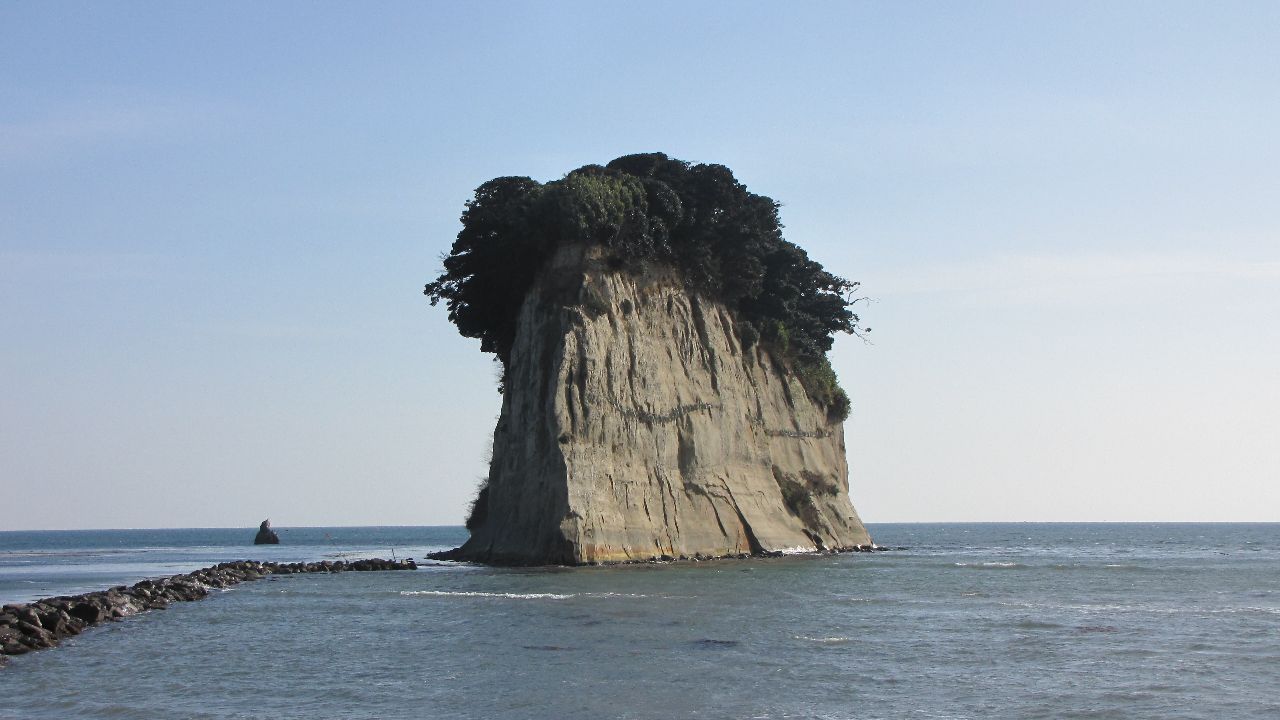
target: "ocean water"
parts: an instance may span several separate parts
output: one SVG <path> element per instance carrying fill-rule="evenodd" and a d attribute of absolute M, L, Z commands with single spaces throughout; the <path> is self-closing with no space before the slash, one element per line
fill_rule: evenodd
<path fill-rule="evenodd" d="M 1280 718 L 1280 524 L 882 524 L 870 526 L 877 543 L 907 548 L 885 553 L 589 568 L 501 569 L 437 563 L 415 571 L 292 576 L 260 581 L 91 630 L 55 649 L 12 658 L 0 671 L 0 718 Z M 248 546 L 253 529 L 0 533 L 0 599 L 6 602 L 103 587 L 240 558 L 292 560 L 378 555 L 416 558 L 464 539 L 462 528 L 284 528 L 281 547 Z"/>

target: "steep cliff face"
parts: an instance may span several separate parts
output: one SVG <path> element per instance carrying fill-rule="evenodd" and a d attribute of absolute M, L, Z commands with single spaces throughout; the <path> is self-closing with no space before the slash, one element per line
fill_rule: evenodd
<path fill-rule="evenodd" d="M 515 343 L 509 358 L 501 416 L 495 431 L 488 489 L 471 539 L 452 556 L 484 562 L 526 564 L 573 564 L 755 553 L 852 549 L 872 542 L 849 499 L 843 426 L 809 398 L 798 380 L 759 348 L 743 349 L 731 314 L 720 304 L 690 295 L 673 271 L 655 266 L 639 272 L 610 271 L 598 248 L 562 247 L 542 272 L 521 309 Z"/>

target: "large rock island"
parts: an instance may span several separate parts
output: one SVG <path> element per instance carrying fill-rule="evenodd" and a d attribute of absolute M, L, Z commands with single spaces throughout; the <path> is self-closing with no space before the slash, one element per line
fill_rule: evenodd
<path fill-rule="evenodd" d="M 621 158 L 606 168 L 590 166 L 546 186 L 521 178 L 499 178 L 478 190 L 443 276 L 427 288 L 433 300 L 448 299 L 452 319 L 502 361 L 504 394 L 488 476 L 468 521 L 471 539 L 445 557 L 499 564 L 579 564 L 660 559 L 866 549 L 872 542 L 849 499 L 843 427 L 848 402 L 825 359 L 833 330 L 860 331 L 850 310 L 852 284 L 832 276 L 779 235 L 774 202 L 749 193 L 721 166 L 691 166 L 656 154 Z M 547 213 L 576 216 L 546 231 Z M 501 283 L 492 277 L 504 263 L 519 263 Z M 720 254 L 711 266 L 697 240 Z M 499 289 L 507 295 L 496 303 L 479 293 Z M 728 191 L 708 201 L 707 185 Z"/>

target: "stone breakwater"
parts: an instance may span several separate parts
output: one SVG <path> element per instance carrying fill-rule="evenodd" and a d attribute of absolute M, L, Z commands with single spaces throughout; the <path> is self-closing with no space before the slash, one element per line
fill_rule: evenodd
<path fill-rule="evenodd" d="M 248 561 L 227 562 L 192 572 L 164 578 L 143 580 L 131 586 L 122 586 L 81 595 L 52 597 L 25 604 L 6 605 L 0 608 L 0 665 L 5 657 L 56 646 L 64 639 L 77 635 L 92 626 L 149 610 L 163 609 L 173 602 L 194 601 L 206 597 L 211 591 L 274 575 L 356 571 L 412 570 L 418 567 L 412 559 L 396 561 L 375 558 L 352 561 L 335 561 L 284 563 Z"/>

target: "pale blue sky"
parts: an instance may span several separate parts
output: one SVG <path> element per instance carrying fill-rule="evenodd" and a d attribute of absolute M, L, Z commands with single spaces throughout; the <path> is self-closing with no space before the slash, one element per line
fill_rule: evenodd
<path fill-rule="evenodd" d="M 1280 4 L 1272 3 L 244 3 L 82 3 L 0 2 L 0 483 L 8 503 L 0 529 L 225 525 L 456 524 L 480 474 L 499 403 L 490 362 L 420 296 L 457 231 L 462 204 L 478 184 L 500 174 L 551 180 L 580 165 L 649 150 L 730 166 L 750 188 L 781 201 L 788 236 L 837 273 L 865 283 L 873 345 L 842 339 L 832 359 L 856 406 L 846 429 L 854 500 L 866 520 L 1280 520 Z"/>

